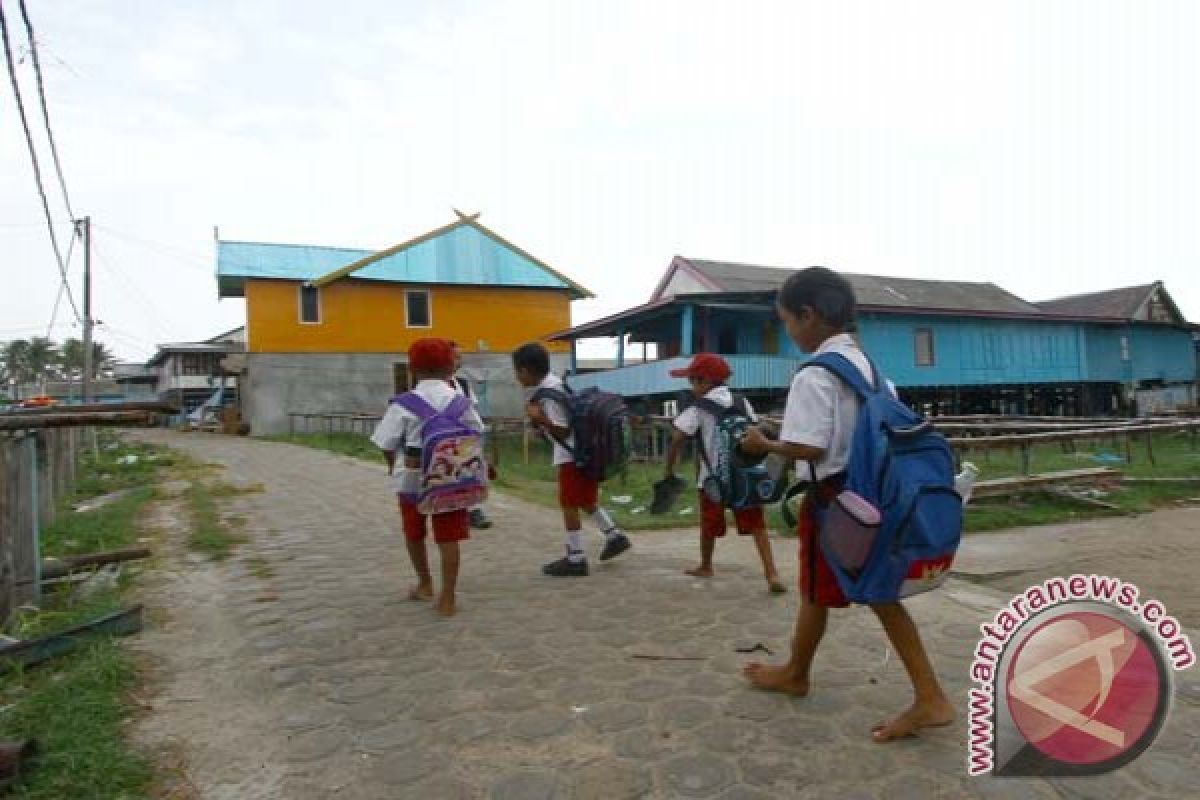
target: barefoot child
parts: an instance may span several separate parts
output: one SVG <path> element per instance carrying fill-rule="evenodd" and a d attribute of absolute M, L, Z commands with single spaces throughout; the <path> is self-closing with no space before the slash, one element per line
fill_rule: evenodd
<path fill-rule="evenodd" d="M 701 561 L 699 566 L 686 570 L 687 574 L 698 577 L 710 577 L 714 574 L 712 562 L 716 539 L 726 535 L 726 508 L 707 496 L 703 488 L 711 465 L 717 462 L 717 418 L 713 413 L 704 411 L 698 401 L 675 418 L 672 441 L 666 457 L 666 477 L 671 479 L 682 448 L 689 438 L 698 438 L 697 446 L 704 448 L 705 457 L 699 459 L 698 493 L 701 510 Z M 705 400 L 723 408 L 731 408 L 736 400 L 726 383 L 732 373 L 729 364 L 719 354 L 701 353 L 695 356 L 687 367 L 670 371 L 671 377 L 688 378 L 691 391 L 697 401 Z M 779 578 L 774 562 L 763 507 L 756 506 L 733 511 L 738 534 L 752 537 L 761 560 L 769 590 L 774 593 L 785 593 L 786 588 Z M 740 398 L 751 421 L 755 420 L 754 412 L 747 400 Z"/>
<path fill-rule="evenodd" d="M 421 478 L 420 455 L 422 451 L 421 421 L 414 413 L 392 402 L 371 439 L 382 451 L 389 468 L 393 491 L 397 492 L 407 550 L 418 580 L 408 597 L 414 600 L 430 600 L 434 594 L 426 544 L 427 526 L 431 524 L 441 560 L 442 587 L 434 608 L 443 615 L 450 616 L 456 612 L 455 593 L 459 564 L 459 542 L 470 537 L 467 509 L 426 516 L 419 512 L 415 503 L 405 500 L 416 492 Z M 454 372 L 454 357 L 450 343 L 442 339 L 426 338 L 414 342 L 408 352 L 409 368 L 417 382 L 413 391 L 436 410 L 444 410 L 460 393 L 448 383 Z M 473 408 L 468 408 L 462 416 L 463 423 L 474 430 L 482 430 L 482 422 Z"/>
<path fill-rule="evenodd" d="M 543 566 L 543 574 L 559 577 L 587 576 L 589 572 L 581 534 L 581 512 L 587 513 L 605 537 L 605 544 L 600 557 L 601 561 L 609 560 L 631 548 L 630 540 L 616 524 L 609 512 L 598 505 L 599 483 L 578 470 L 571 449 L 575 443 L 570 428 L 569 409 L 552 399 L 545 398 L 527 405 L 527 415 L 531 422 L 549 435 L 553 443 L 553 460 L 557 473 L 559 500 L 566 532 L 565 540 L 566 556 Z M 512 358 L 517 381 L 528 391 L 530 399 L 540 388 L 564 392 L 564 382 L 550 371 L 549 354 L 540 343 L 524 344 L 514 352 Z"/>
<path fill-rule="evenodd" d="M 797 474 L 812 474 L 816 482 L 803 501 L 799 525 L 802 599 L 788 663 L 778 666 L 750 663 L 743 670 L 748 680 L 758 688 L 803 695 L 809 691 L 811 664 L 825 630 L 828 610 L 849 605 L 819 547 L 817 511 L 837 495 L 845 476 L 860 401 L 855 392 L 824 368 L 801 369 L 791 383 L 779 442 L 771 441 L 753 429 L 741 444 L 744 451 L 753 454 L 772 452 L 797 460 Z M 855 300 L 852 288 L 842 276 L 825 268 L 810 268 L 790 275 L 778 295 L 777 310 L 790 336 L 803 351 L 815 354 L 834 352 L 846 357 L 873 386 L 872 367 L 849 332 L 854 328 Z M 904 665 L 914 690 L 915 700 L 907 710 L 874 726 L 871 733 L 876 742 L 885 742 L 914 734 L 922 728 L 949 724 L 955 713 L 941 688 L 912 618 L 900 602 L 870 605 Z"/>

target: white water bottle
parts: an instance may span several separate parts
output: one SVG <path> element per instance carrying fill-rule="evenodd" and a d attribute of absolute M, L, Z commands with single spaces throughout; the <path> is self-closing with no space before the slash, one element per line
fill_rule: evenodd
<path fill-rule="evenodd" d="M 962 466 L 962 470 L 955 478 L 954 483 L 954 487 L 961 497 L 964 506 L 969 502 L 973 487 L 979 475 L 979 470 L 972 462 L 964 462 Z"/>

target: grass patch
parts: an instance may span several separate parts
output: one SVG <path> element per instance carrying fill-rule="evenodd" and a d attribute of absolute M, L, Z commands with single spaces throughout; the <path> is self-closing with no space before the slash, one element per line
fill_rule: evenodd
<path fill-rule="evenodd" d="M 65 506 L 60 510 L 54 523 L 42 532 L 42 556 L 53 557 L 67 556 L 128 547 L 137 541 L 137 521 L 147 504 L 156 497 L 155 488 L 148 486 L 142 486 L 104 506 L 90 511 L 76 512 Z"/>
<path fill-rule="evenodd" d="M 11 791 L 13 796 L 27 800 L 62 800 L 66 798 L 88 798 L 92 800 L 116 800 L 143 797 L 155 774 L 150 760 L 127 747 L 122 732 L 131 715 L 131 705 L 126 702 L 127 693 L 135 687 L 138 675 L 132 657 L 110 638 L 100 638 L 85 645 L 77 652 L 55 660 L 54 665 L 7 676 L 0 683 L 0 702 L 9 707 L 0 717 L 0 736 L 7 740 L 37 738 L 42 749 L 34 766 Z"/>
<path fill-rule="evenodd" d="M 188 540 L 189 547 L 218 561 L 228 558 L 236 545 L 246 539 L 238 530 L 236 521 L 222 514 L 218 501 L 222 499 L 256 490 L 236 487 L 224 483 L 200 481 L 194 481 L 183 494 L 183 499 L 190 517 L 190 534 Z"/>
<path fill-rule="evenodd" d="M 245 560 L 246 566 L 251 575 L 261 580 L 267 580 L 274 577 L 275 573 L 269 562 L 265 559 L 259 556 L 253 556 Z"/>

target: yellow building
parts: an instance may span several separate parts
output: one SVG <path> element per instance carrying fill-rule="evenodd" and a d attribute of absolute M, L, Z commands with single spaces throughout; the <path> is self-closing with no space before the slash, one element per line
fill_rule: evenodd
<path fill-rule="evenodd" d="M 406 349 L 415 339 L 435 335 L 457 341 L 464 354 L 465 373 L 474 380 L 484 414 L 506 416 L 520 413 L 521 395 L 511 376 L 509 354 L 519 345 L 571 326 L 571 300 L 592 296 L 588 290 L 479 223 L 477 215 L 459 215 L 455 222 L 379 252 L 340 248 L 227 241 L 216 243 L 219 296 L 246 298 L 246 369 L 242 382 L 243 413 L 255 433 L 286 432 L 290 413 L 354 412 L 380 413 L 392 394 L 407 387 Z M 569 364 L 569 344 L 547 341 L 558 370 Z"/>

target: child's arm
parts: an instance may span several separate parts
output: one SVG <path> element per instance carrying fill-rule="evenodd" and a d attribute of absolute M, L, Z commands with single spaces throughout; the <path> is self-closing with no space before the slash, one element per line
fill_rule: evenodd
<path fill-rule="evenodd" d="M 539 403 L 533 402 L 527 405 L 527 415 L 530 421 L 536 426 L 541 428 L 560 440 L 565 439 L 570 435 L 570 429 L 566 426 L 554 424 Z"/>
<path fill-rule="evenodd" d="M 396 457 L 396 450 L 380 450 L 388 467 L 388 473 L 390 476 L 394 472 Z"/>
<path fill-rule="evenodd" d="M 689 436 L 676 428 L 672 434 L 672 438 L 666 456 L 665 476 L 672 477 L 681 452 Z"/>
<path fill-rule="evenodd" d="M 825 449 L 786 441 L 768 439 L 758 428 L 750 427 L 740 442 L 740 449 L 749 455 L 757 455 L 774 453 L 791 460 L 800 460 L 812 462 L 818 462 L 825 454 Z"/>

